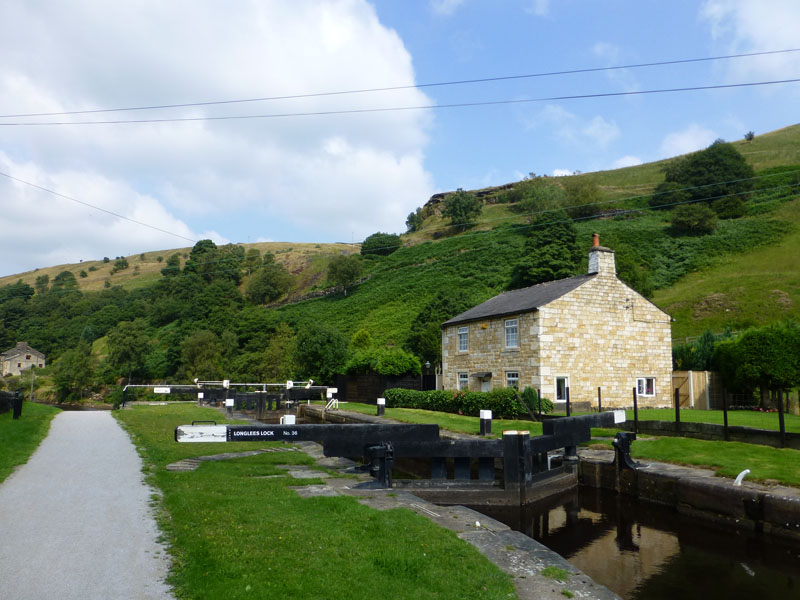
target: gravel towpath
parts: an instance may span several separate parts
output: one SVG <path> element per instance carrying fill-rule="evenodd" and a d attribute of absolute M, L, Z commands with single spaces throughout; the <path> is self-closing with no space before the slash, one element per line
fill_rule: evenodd
<path fill-rule="evenodd" d="M 129 438 L 109 412 L 62 412 L 53 419 L 50 432 L 30 460 L 0 485 L 0 597 L 18 600 L 38 600 L 47 598 L 92 600 L 97 599 L 165 600 L 173 598 L 164 580 L 169 566 L 165 548 L 157 542 L 158 530 L 149 507 L 152 491 L 143 481 L 141 460 Z"/>

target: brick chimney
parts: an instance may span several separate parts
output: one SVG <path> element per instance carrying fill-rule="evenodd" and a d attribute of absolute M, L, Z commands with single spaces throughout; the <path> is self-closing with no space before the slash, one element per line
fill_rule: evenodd
<path fill-rule="evenodd" d="M 593 234 L 592 246 L 589 252 L 589 259 L 588 274 L 596 274 L 600 276 L 612 277 L 616 277 L 616 272 L 614 252 L 610 249 L 602 246 L 600 246 L 598 233 Z"/>

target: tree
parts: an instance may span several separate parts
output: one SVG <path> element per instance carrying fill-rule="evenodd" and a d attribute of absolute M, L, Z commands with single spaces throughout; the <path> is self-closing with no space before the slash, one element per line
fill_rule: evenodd
<path fill-rule="evenodd" d="M 752 131 L 748 131 L 744 136 L 745 141 L 749 142 L 748 143 L 752 142 L 755 136 L 754 132 Z"/>
<path fill-rule="evenodd" d="M 569 201 L 569 197 L 562 187 L 554 183 L 547 182 L 546 180 L 539 179 L 525 183 L 529 183 L 522 192 L 522 197 L 514 207 L 515 210 L 526 215 L 529 224 L 534 224 L 543 212 L 557 209 L 561 209 L 567 205 Z"/>
<path fill-rule="evenodd" d="M 400 236 L 393 234 L 378 232 L 366 238 L 362 244 L 360 252 L 363 256 L 370 254 L 377 255 L 390 255 L 402 246 L 402 242 Z"/>
<path fill-rule="evenodd" d="M 694 235 L 702 235 L 711 233 L 716 229 L 717 223 L 717 216 L 715 212 L 705 204 L 686 204 L 678 207 L 674 209 L 671 220 L 673 229 L 679 233 L 684 233 Z"/>
<path fill-rule="evenodd" d="M 295 356 L 297 345 L 297 339 L 292 329 L 285 323 L 280 323 L 271 337 L 267 346 L 263 353 L 261 364 L 261 372 L 265 380 L 269 382 L 280 382 L 292 379 L 296 370 Z"/>
<path fill-rule="evenodd" d="M 199 330 L 188 337 L 181 343 L 181 350 L 182 370 L 184 377 L 191 379 L 196 378 L 203 380 L 217 380 L 221 378 L 221 367 L 222 345 L 217 335 L 210 330 Z"/>
<path fill-rule="evenodd" d="M 574 275 L 580 260 L 580 253 L 577 243 L 577 235 L 573 224 L 565 212 L 561 210 L 535 216 L 524 249 L 523 256 L 517 264 L 513 267 L 508 289 L 517 289 Z"/>
<path fill-rule="evenodd" d="M 349 342 L 349 349 L 354 352 L 368 348 L 373 345 L 373 339 L 368 330 L 360 329 L 354 333 Z"/>
<path fill-rule="evenodd" d="M 594 181 L 586 176 L 573 176 L 573 177 L 564 178 L 563 186 L 568 197 L 569 208 L 565 209 L 569 218 L 576 219 L 590 217 L 596 215 L 602 211 L 600 204 L 601 198 L 600 189 Z"/>
<path fill-rule="evenodd" d="M 49 275 L 45 274 L 36 277 L 35 282 L 35 290 L 37 294 L 42 294 L 46 293 L 49 289 Z"/>
<path fill-rule="evenodd" d="M 406 220 L 406 226 L 408 232 L 413 232 L 418 231 L 421 227 L 424 221 L 424 217 L 422 215 L 422 208 L 418 207 L 417 209 L 409 214 Z"/>
<path fill-rule="evenodd" d="M 63 353 L 55 364 L 53 377 L 59 400 L 63 401 L 78 397 L 82 398 L 83 391 L 91 385 L 94 379 L 95 362 L 91 352 L 91 346 L 86 342 L 81 342 L 78 346 Z"/>
<path fill-rule="evenodd" d="M 666 204 L 664 196 L 677 190 L 676 185 L 682 187 L 689 200 L 711 204 L 716 200 L 724 198 L 737 198 L 740 202 L 744 200 L 748 191 L 752 189 L 753 170 L 740 153 L 731 144 L 719 139 L 706 149 L 675 160 L 665 168 L 665 181 L 657 187 L 650 201 L 651 207 Z M 720 210 L 729 206 L 727 202 L 717 206 Z"/>
<path fill-rule="evenodd" d="M 166 265 L 165 267 L 161 269 L 161 274 L 165 277 L 174 277 L 180 274 L 180 253 L 174 253 L 167 258 Z"/>
<path fill-rule="evenodd" d="M 126 376 L 130 379 L 131 375 L 140 375 L 144 369 L 145 357 L 148 351 L 149 341 L 146 324 L 143 319 L 136 319 L 132 321 L 121 321 L 114 328 L 110 330 L 107 336 L 107 343 L 109 352 L 107 360 L 119 375 Z"/>
<path fill-rule="evenodd" d="M 339 286 L 344 288 L 345 296 L 348 287 L 352 286 L 362 273 L 362 264 L 359 258 L 354 255 L 340 255 L 333 256 L 329 263 L 327 275 L 329 281 L 335 286 Z"/>
<path fill-rule="evenodd" d="M 429 362 L 434 365 L 441 363 L 442 332 L 441 327 L 443 322 L 465 311 L 474 305 L 474 301 L 461 288 L 442 289 L 425 304 L 412 321 L 409 335 L 404 345 L 406 349 L 425 362 Z"/>
<path fill-rule="evenodd" d="M 444 201 L 444 207 L 442 211 L 442 217 L 449 218 L 452 226 L 460 228 L 462 231 L 473 225 L 476 218 L 480 215 L 483 205 L 481 201 L 475 195 L 458 188 L 456 192 L 447 196 Z"/>
<path fill-rule="evenodd" d="M 247 250 L 244 261 L 243 266 L 248 269 L 256 269 L 261 262 L 261 258 L 260 251 L 256 248 L 251 248 Z"/>
<path fill-rule="evenodd" d="M 292 276 L 283 265 L 275 261 L 273 254 L 268 252 L 264 254 L 263 264 L 260 269 L 253 274 L 247 284 L 245 294 L 249 302 L 259 305 L 268 303 L 278 299 L 288 292 L 292 284 Z"/>
<path fill-rule="evenodd" d="M 68 290 L 76 290 L 78 289 L 76 277 L 71 271 L 61 271 L 53 280 L 51 290 L 65 291 Z"/>
<path fill-rule="evenodd" d="M 338 332 L 320 325 L 315 324 L 301 328 L 297 336 L 297 343 L 295 353 L 295 360 L 299 377 L 306 380 L 310 378 L 322 383 L 332 383 L 335 375 L 343 371 L 347 355 L 346 341 Z"/>

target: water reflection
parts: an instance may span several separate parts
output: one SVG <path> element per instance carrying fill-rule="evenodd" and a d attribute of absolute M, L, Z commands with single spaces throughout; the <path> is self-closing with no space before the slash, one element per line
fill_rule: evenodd
<path fill-rule="evenodd" d="M 628 600 L 692 599 L 761 600 L 800 598 L 800 545 L 740 532 L 723 531 L 679 515 L 676 511 L 599 490 L 582 488 L 534 505 L 481 511 L 538 540 L 563 556 L 595 580 Z"/>

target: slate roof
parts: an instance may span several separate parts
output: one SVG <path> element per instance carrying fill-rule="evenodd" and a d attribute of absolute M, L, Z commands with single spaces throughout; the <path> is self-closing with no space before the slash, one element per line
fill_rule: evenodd
<path fill-rule="evenodd" d="M 547 304 L 563 296 L 596 276 L 596 274 L 592 273 L 539 284 L 529 287 L 502 293 L 470 309 L 443 323 L 442 327 L 483 319 L 529 312 Z"/>
<path fill-rule="evenodd" d="M 1 358 L 8 359 L 14 356 L 25 355 L 35 355 L 44 358 L 44 354 L 36 350 L 25 342 L 17 342 L 14 348 L 12 348 L 4 352 L 0 353 Z"/>

